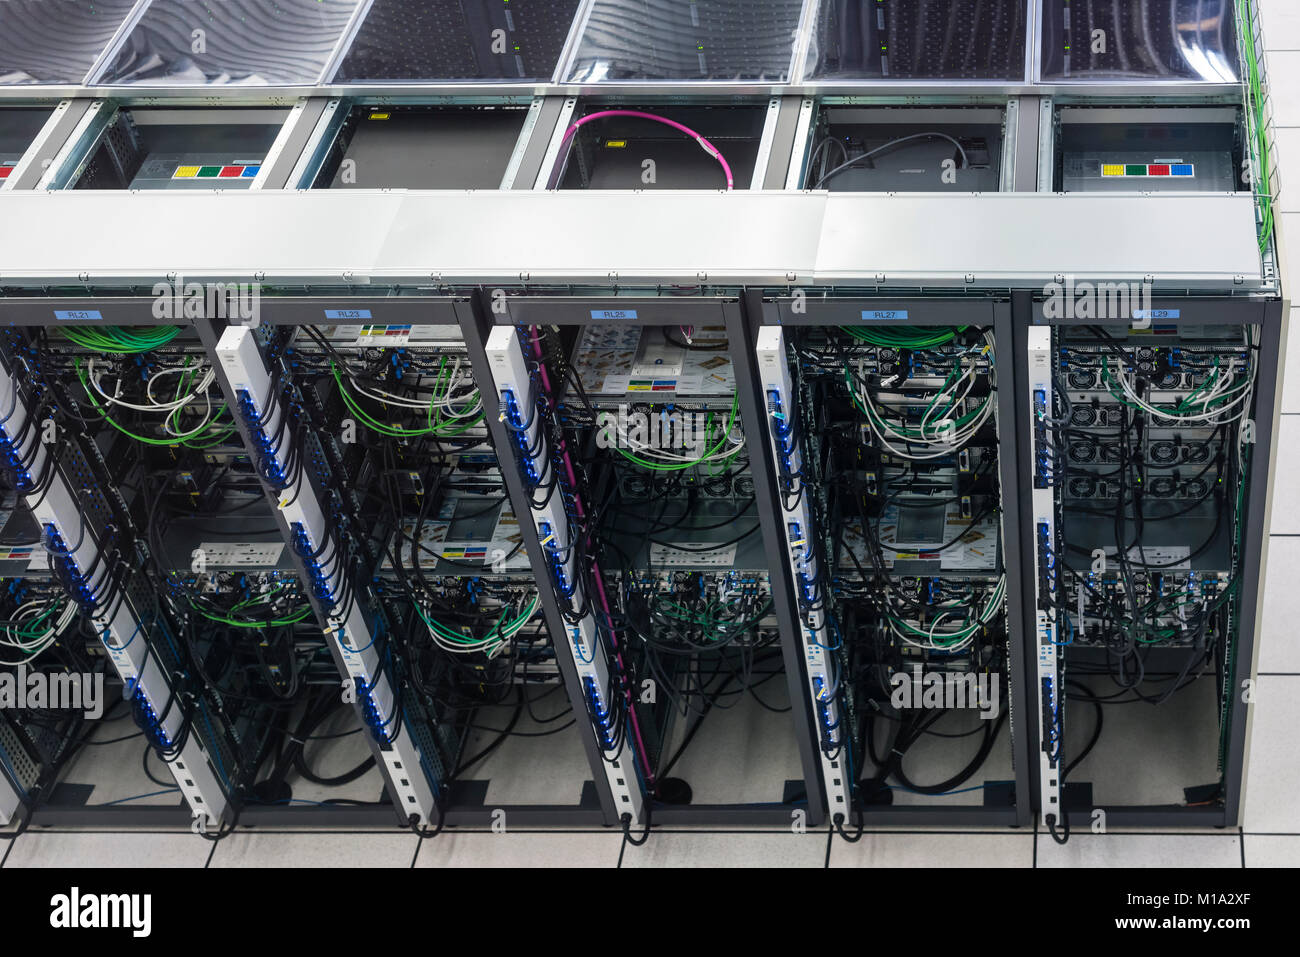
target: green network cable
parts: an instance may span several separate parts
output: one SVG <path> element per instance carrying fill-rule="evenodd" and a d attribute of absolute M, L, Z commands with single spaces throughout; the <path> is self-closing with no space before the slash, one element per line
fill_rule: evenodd
<path fill-rule="evenodd" d="M 308 603 L 285 617 L 268 621 L 243 621 L 208 611 L 191 599 L 190 606 L 206 619 L 235 627 L 256 629 L 287 626 L 301 622 L 312 614 L 312 608 Z M 245 609 L 264 604 L 273 596 L 288 587 L 288 585 L 281 585 L 271 590 L 241 601 L 229 609 L 228 615 L 232 616 Z"/>
<path fill-rule="evenodd" d="M 698 458 L 687 462 L 669 463 L 653 462 L 642 458 L 622 448 L 620 444 L 614 443 L 615 450 L 626 459 L 648 470 L 667 472 L 682 471 L 707 462 L 710 466 L 711 474 L 717 474 L 736 458 L 743 446 L 738 446 L 731 452 L 717 460 L 711 459 L 725 444 L 734 426 L 738 409 L 738 391 L 734 396 L 727 421 L 716 443 Z M 706 435 L 714 434 L 715 416 L 711 411 L 706 419 L 705 428 Z M 712 470 L 715 465 L 717 470 Z"/>
<path fill-rule="evenodd" d="M 883 326 L 873 327 L 841 326 L 841 330 L 855 339 L 878 347 L 906 349 L 918 349 L 933 348 L 953 341 L 961 333 L 965 332 L 968 327 L 927 329 L 905 326 Z"/>
<path fill-rule="evenodd" d="M 181 446 L 198 449 L 208 448 L 221 442 L 234 431 L 233 425 L 218 435 L 202 436 L 203 432 L 215 428 L 223 428 L 222 424 L 212 420 L 190 433 L 161 439 L 137 435 L 120 424 L 108 414 L 97 398 L 88 380 L 87 374 L 79 358 L 74 358 L 74 365 L 79 381 L 101 419 L 118 431 L 139 442 L 152 446 L 173 447 Z M 220 416 L 228 407 L 223 403 L 216 412 L 216 418 Z M 190 441 L 201 435 L 201 441 Z"/>
<path fill-rule="evenodd" d="M 665 617 L 719 633 L 716 637 L 720 640 L 728 639 L 744 632 L 757 623 L 771 610 L 772 604 L 769 599 L 750 619 L 739 622 L 719 618 L 714 615 L 714 611 L 726 607 L 722 602 L 710 602 L 701 614 L 694 612 L 678 603 L 654 595 L 654 603 L 659 613 Z"/>
<path fill-rule="evenodd" d="M 507 620 L 508 610 L 504 611 L 499 619 L 485 637 L 479 638 L 464 631 L 456 631 L 431 618 L 418 603 L 413 603 L 418 615 L 435 636 L 449 643 L 464 647 L 466 651 L 482 650 L 487 646 L 494 644 L 493 639 L 498 638 L 495 644 L 499 644 L 512 637 L 531 619 L 537 608 L 540 596 L 534 594 L 517 617 Z"/>
<path fill-rule="evenodd" d="M 347 387 L 337 365 L 331 361 L 331 372 L 345 404 L 351 413 L 366 427 L 385 436 L 396 438 L 413 438 L 429 435 L 439 438 L 455 438 L 483 421 L 483 414 L 481 410 L 472 417 L 444 416 L 441 406 L 447 399 L 452 383 L 446 371 L 446 358 L 443 357 L 427 410 L 425 428 L 409 428 L 380 422 L 367 413 L 359 404 Z"/>
<path fill-rule="evenodd" d="M 1256 162 L 1255 174 L 1259 181 L 1252 184 L 1259 204 L 1261 217 L 1259 241 L 1261 252 L 1267 248 L 1274 228 L 1274 216 L 1269 182 L 1270 154 L 1265 117 L 1266 102 L 1262 74 L 1255 42 L 1250 0 L 1236 0 L 1238 37 L 1245 63 L 1246 102 L 1242 105 L 1254 120 L 1251 153 Z"/>
<path fill-rule="evenodd" d="M 97 327 L 57 327 L 60 335 L 77 345 L 92 351 L 123 354 L 136 354 L 148 352 L 166 345 L 180 334 L 180 327 L 168 326 L 129 328 L 113 326 Z"/>

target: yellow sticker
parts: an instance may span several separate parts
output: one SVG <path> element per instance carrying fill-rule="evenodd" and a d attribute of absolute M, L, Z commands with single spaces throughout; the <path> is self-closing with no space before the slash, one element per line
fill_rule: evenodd
<path fill-rule="evenodd" d="M 391 117 L 389 113 L 372 113 L 369 117 L 370 120 L 387 120 Z"/>
<path fill-rule="evenodd" d="M 607 140 L 605 144 L 607 148 L 624 148 L 628 145 L 626 140 Z"/>
<path fill-rule="evenodd" d="M 198 166 L 179 166 L 174 173 L 173 178 L 196 178 L 201 167 Z"/>
<path fill-rule="evenodd" d="M 1124 164 L 1103 164 L 1102 169 L 1102 173 L 1103 177 L 1121 177 L 1125 176 L 1126 168 Z"/>

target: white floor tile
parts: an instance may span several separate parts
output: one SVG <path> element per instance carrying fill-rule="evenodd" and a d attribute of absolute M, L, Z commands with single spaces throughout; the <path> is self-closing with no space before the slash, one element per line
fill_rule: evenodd
<path fill-rule="evenodd" d="M 1300 833 L 1300 810 L 1294 797 L 1300 792 L 1300 761 L 1296 760 L 1293 738 L 1296 727 L 1300 725 L 1300 676 L 1261 676 L 1257 683 L 1250 742 L 1250 751 L 1245 800 L 1244 826 L 1247 832 L 1284 833 Z"/>
<path fill-rule="evenodd" d="M 1275 124 L 1280 127 L 1285 126 L 1300 126 L 1300 99 L 1293 95 L 1295 90 L 1300 89 L 1300 50 L 1270 52 L 1267 57 L 1267 65 L 1273 96 L 1275 111 Z"/>
<path fill-rule="evenodd" d="M 1281 413 L 1300 413 L 1300 307 L 1295 307 L 1290 310 L 1288 339 L 1283 369 L 1281 370 L 1282 382 L 1282 394 Z M 1299 161 L 1296 168 L 1300 168 Z"/>
<path fill-rule="evenodd" d="M 1065 867 L 1194 867 L 1237 868 L 1241 866 L 1241 849 L 1240 836 L 1231 832 L 1195 834 L 1094 834 L 1090 832 L 1073 833 L 1065 845 L 1057 845 L 1048 834 L 1039 833 L 1037 848 L 1037 866 L 1046 868 Z"/>
<path fill-rule="evenodd" d="M 1294 586 L 1300 579 L 1300 538 L 1286 537 L 1273 537 L 1269 544 L 1263 601 L 1258 668 L 1259 672 L 1283 672 L 1300 674 L 1300 632 L 1295 625 L 1300 619 L 1300 589 Z"/>
<path fill-rule="evenodd" d="M 51 832 L 30 831 L 17 838 L 5 864 L 6 868 L 31 867 L 116 868 L 143 867 L 175 868 L 204 866 L 211 851 L 210 843 L 191 833 Z"/>
<path fill-rule="evenodd" d="M 1275 154 L 1274 161 L 1280 165 L 1282 172 L 1281 180 L 1282 186 L 1276 205 L 1277 212 L 1287 213 L 1300 212 L 1300 185 L 1293 189 L 1291 178 L 1288 174 L 1290 170 L 1300 170 L 1300 126 L 1277 127 L 1274 146 Z"/>
<path fill-rule="evenodd" d="M 541 868 L 548 867 L 613 868 L 617 866 L 622 834 L 615 832 L 509 832 L 502 834 L 479 832 L 470 833 L 449 831 L 424 842 L 416 859 L 416 867 L 494 868 L 505 867 Z"/>
<path fill-rule="evenodd" d="M 300 834 L 241 832 L 227 837 L 217 845 L 209 866 L 216 868 L 281 867 L 291 863 L 293 867 L 310 868 L 387 867 L 409 868 L 415 854 L 417 839 L 413 834 L 312 832 Z"/>
<path fill-rule="evenodd" d="M 1300 5 L 1293 0 L 1257 0 L 1263 30 L 1265 50 L 1300 50 Z"/>
<path fill-rule="evenodd" d="M 979 868 L 1031 867 L 1033 860 L 1033 833 L 979 834 L 937 833 L 933 834 L 893 833 L 864 834 L 859 842 L 850 844 L 836 837 L 831 846 L 830 866 L 834 868 L 872 868 L 883 869 L 925 867 L 952 867 L 965 866 Z"/>
<path fill-rule="evenodd" d="M 1246 868 L 1287 867 L 1291 868 L 1300 867 L 1300 836 L 1257 835 L 1245 834 L 1245 855 Z"/>
<path fill-rule="evenodd" d="M 1300 212 L 1281 213 L 1276 216 L 1277 228 L 1282 238 L 1282 248 L 1281 276 L 1284 291 L 1288 298 L 1295 299 L 1295 291 L 1300 288 Z M 1287 164 L 1282 171 L 1282 177 L 1300 177 L 1300 162 Z M 1284 193 L 1292 187 L 1282 186 Z"/>
<path fill-rule="evenodd" d="M 585 782 L 592 776 L 582 742 L 580 726 L 575 724 L 562 731 L 537 737 L 509 737 L 486 758 L 462 774 L 463 780 L 485 780 L 489 782 L 485 799 L 488 806 L 539 804 L 576 806 L 580 803 Z M 476 714 L 474 723 L 484 728 L 506 728 L 514 708 L 481 708 Z M 541 734 L 568 723 L 568 717 L 548 725 L 537 724 L 525 713 L 513 728 L 517 734 Z M 495 733 L 479 729 L 469 734 L 462 754 L 469 756 L 477 753 L 497 738 Z M 562 704 L 559 694 L 551 694 L 548 699 L 535 706 L 539 718 L 552 717 Z"/>
<path fill-rule="evenodd" d="M 1271 534 L 1300 534 L 1300 483 L 1293 479 L 1300 467 L 1300 416 L 1287 415 L 1280 417 L 1273 492 L 1271 527 Z"/>
<path fill-rule="evenodd" d="M 827 839 L 826 831 L 811 830 L 799 835 L 784 832 L 767 834 L 652 834 L 647 844 L 641 847 L 628 846 L 623 857 L 623 867 L 793 867 L 820 868 L 825 866 Z"/>

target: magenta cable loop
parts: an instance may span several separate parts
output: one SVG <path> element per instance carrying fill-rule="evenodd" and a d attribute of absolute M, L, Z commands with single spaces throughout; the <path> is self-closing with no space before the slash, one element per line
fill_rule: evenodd
<path fill-rule="evenodd" d="M 566 132 L 561 142 L 558 163 L 562 165 L 567 160 L 569 147 L 578 130 L 589 122 L 599 119 L 613 117 L 627 117 L 643 119 L 655 122 L 671 127 L 696 140 L 704 151 L 716 159 L 722 168 L 726 179 L 726 187 L 728 191 L 734 190 L 734 177 L 732 168 L 721 152 L 707 138 L 683 124 L 659 115 L 636 110 L 604 110 L 589 114 L 575 121 Z"/>

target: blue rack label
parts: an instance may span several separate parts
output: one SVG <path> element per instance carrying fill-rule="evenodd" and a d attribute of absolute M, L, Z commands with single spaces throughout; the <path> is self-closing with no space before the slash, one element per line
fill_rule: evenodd
<path fill-rule="evenodd" d="M 335 321 L 366 320 L 372 319 L 372 314 L 370 310 L 366 309 L 326 309 L 325 314 L 326 318 Z"/>
<path fill-rule="evenodd" d="M 99 310 L 54 310 L 56 320 L 79 321 L 101 320 L 104 318 Z"/>
<path fill-rule="evenodd" d="M 909 310 L 863 310 L 861 316 L 862 320 L 905 320 L 909 318 Z"/>
<path fill-rule="evenodd" d="M 591 310 L 590 314 L 592 319 L 601 320 L 634 320 L 638 318 L 638 314 L 637 310 Z"/>
<path fill-rule="evenodd" d="M 1153 320 L 1176 319 L 1181 317 L 1181 309 L 1135 309 L 1132 314 L 1134 319 L 1143 320 Z"/>

